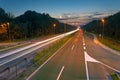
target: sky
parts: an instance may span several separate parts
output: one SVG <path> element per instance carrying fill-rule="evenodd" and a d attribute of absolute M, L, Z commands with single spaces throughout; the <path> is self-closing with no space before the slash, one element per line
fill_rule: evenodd
<path fill-rule="evenodd" d="M 80 24 L 85 24 L 95 19 L 99 19 L 116 13 L 120 11 L 120 0 L 0 0 L 0 7 L 4 9 L 6 12 L 10 12 L 12 13 L 16 16 L 18 16 L 24 13 L 25 11 L 30 10 L 37 11 L 35 12 L 42 13 L 47 13 L 51 16 L 61 21 L 62 22 L 73 24 L 73 23 Z"/>

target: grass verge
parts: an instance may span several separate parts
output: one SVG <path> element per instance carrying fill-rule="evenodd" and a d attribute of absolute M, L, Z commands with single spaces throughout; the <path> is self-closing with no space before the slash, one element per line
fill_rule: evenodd
<path fill-rule="evenodd" d="M 13 46 L 5 48 L 1 47 L 3 48 L 0 47 L 0 52 L 9 50 L 21 47 L 26 46 L 32 43 L 29 43 L 31 42 L 27 43 L 26 43 Z"/>
<path fill-rule="evenodd" d="M 33 72 L 41 65 L 51 56 L 60 48 L 62 47 L 64 43 L 66 43 L 71 37 L 72 39 L 72 36 L 76 33 L 72 34 L 56 42 L 46 49 L 38 53 L 31 61 L 32 65 L 28 67 L 26 71 L 20 74 L 16 79 L 17 80 L 24 80 L 26 78 Z"/>
<path fill-rule="evenodd" d="M 111 76 L 113 80 L 119 80 L 119 79 L 116 74 L 112 74 Z"/>
<path fill-rule="evenodd" d="M 102 43 L 107 46 L 120 52 L 120 42 L 117 41 L 113 39 L 106 37 L 105 36 L 102 40 L 102 38 L 98 38 L 98 40 Z"/>

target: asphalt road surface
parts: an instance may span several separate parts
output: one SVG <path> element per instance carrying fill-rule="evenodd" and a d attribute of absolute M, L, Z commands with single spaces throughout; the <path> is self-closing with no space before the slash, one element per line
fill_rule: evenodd
<path fill-rule="evenodd" d="M 26 79 L 27 80 L 111 80 L 110 74 L 111 74 L 117 71 L 118 72 L 120 72 L 120 56 L 113 53 L 103 48 L 97 44 L 93 42 L 93 37 L 84 35 L 84 37 L 82 31 L 83 30 L 79 30 L 73 38 L 63 46 L 60 50 L 56 52 L 54 56 L 41 67 L 40 67 L 38 71 L 35 72 Z"/>
<path fill-rule="evenodd" d="M 83 79 L 81 80 L 86 80 L 85 64 L 84 56 L 83 51 L 84 53 L 82 43 L 82 33 L 78 32 L 63 48 L 57 52 L 57 53 L 45 66 L 40 69 L 41 70 L 37 72 L 36 75 L 31 78 L 31 80 L 78 80 Z"/>
<path fill-rule="evenodd" d="M 30 45 L 16 49 L 10 50 L 4 52 L 0 52 L 0 70 L 2 71 L 4 67 L 5 67 L 9 66 L 5 64 L 11 63 L 9 62 L 15 63 L 17 60 L 18 59 L 22 58 L 27 55 L 31 55 L 35 53 L 34 52 L 39 50 L 40 49 L 45 48 L 43 47 L 48 46 L 53 43 L 60 39 L 62 39 L 62 38 L 67 36 L 79 30 L 79 28 L 76 28 L 78 29 L 62 34 L 57 36 L 47 39 L 40 41 Z M 15 62 L 12 62 L 13 61 Z"/>
<path fill-rule="evenodd" d="M 96 43 L 94 42 L 93 37 L 84 35 L 84 41 L 86 45 L 85 44 L 86 50 L 85 50 L 89 56 L 96 60 L 97 61 L 89 61 L 89 60 L 87 61 L 88 65 L 89 73 L 89 79 L 92 80 L 111 80 L 110 75 L 114 73 L 115 72 L 120 72 L 120 55 L 116 55 L 118 54 L 112 52 L 109 50 L 107 50 L 100 46 Z"/>

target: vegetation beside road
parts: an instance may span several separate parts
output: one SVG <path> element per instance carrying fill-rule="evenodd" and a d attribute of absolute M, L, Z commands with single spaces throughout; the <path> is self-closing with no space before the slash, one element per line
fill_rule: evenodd
<path fill-rule="evenodd" d="M 111 76 L 113 80 L 119 80 L 118 76 L 116 74 L 112 74 Z"/>
<path fill-rule="evenodd" d="M 115 40 L 111 38 L 105 36 L 104 38 L 99 37 L 99 36 L 100 35 L 96 34 L 97 39 L 103 44 L 110 48 L 120 52 L 120 41 Z M 94 37 L 92 36 L 94 35 L 92 35 L 88 32 L 83 32 L 88 36 Z"/>
<path fill-rule="evenodd" d="M 20 40 L 10 41 L 11 40 L 0 42 L 0 52 L 3 51 L 9 50 L 22 47 L 26 46 L 34 42 L 38 42 L 44 39 L 46 39 L 59 35 L 57 34 L 55 35 L 47 35 L 35 38 L 32 38 L 28 40 L 22 40 L 24 39 Z"/>
<path fill-rule="evenodd" d="M 23 14 L 19 16 L 13 17 L 15 16 L 11 13 L 6 13 L 4 9 L 0 8 L 0 41 L 2 41 L 11 40 L 11 41 L 23 39 L 24 40 L 28 39 L 42 36 L 62 33 L 70 31 L 76 29 L 76 27 L 66 24 L 60 22 L 56 19 L 51 17 L 49 14 L 43 13 L 37 13 L 39 12 L 29 10 L 27 11 Z"/>
<path fill-rule="evenodd" d="M 99 35 L 99 37 L 103 37 L 104 38 L 99 38 L 99 41 L 109 47 L 116 50 L 120 51 L 120 28 L 119 30 L 120 26 L 120 12 L 119 12 L 115 14 L 104 18 L 105 19 L 94 20 L 83 26 L 82 27 L 83 30 L 88 32 L 93 33 L 97 35 Z"/>
<path fill-rule="evenodd" d="M 105 37 L 102 39 L 103 38 L 98 38 L 100 42 L 109 47 L 115 50 L 120 51 L 120 42 L 117 41 L 111 38 Z"/>
<path fill-rule="evenodd" d="M 41 65 L 51 56 L 60 48 L 70 39 L 71 39 L 74 34 L 72 34 L 56 42 L 46 49 L 45 49 L 37 54 L 31 61 L 32 65 L 28 67 L 26 71 L 22 73 L 19 77 L 15 78 L 18 80 L 24 80 L 26 78 L 33 72 Z"/>
<path fill-rule="evenodd" d="M 19 44 L 17 44 L 13 46 L 0 46 L 0 52 L 9 50 L 22 47 L 26 46 L 32 43 L 28 42 L 26 43 L 21 44 L 23 43 Z"/>

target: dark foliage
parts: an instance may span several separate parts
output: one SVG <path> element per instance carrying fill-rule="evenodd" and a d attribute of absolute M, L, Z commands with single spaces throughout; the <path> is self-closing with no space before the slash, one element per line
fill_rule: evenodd
<path fill-rule="evenodd" d="M 106 36 L 112 38 L 116 40 L 120 40 L 120 12 L 117 13 L 111 16 L 105 18 L 104 21 L 105 19 L 104 26 L 104 36 Z M 102 34 L 103 28 L 103 24 L 101 20 L 95 20 L 82 27 L 83 29 L 89 31 L 89 32 L 93 32 L 98 34 Z"/>
<path fill-rule="evenodd" d="M 65 24 L 61 23 L 57 20 L 49 16 L 49 14 L 47 14 L 43 13 L 43 14 L 35 12 L 36 11 L 30 11 L 30 10 L 25 12 L 24 14 L 14 18 L 13 17 L 11 18 L 12 17 L 8 15 L 10 14 L 5 13 L 5 12 L 1 7 L 0 9 L 0 16 L 1 22 L 0 20 L 0 25 L 4 23 L 9 22 L 10 24 L 9 29 L 10 27 L 10 38 L 11 40 L 18 39 L 26 39 L 35 37 L 39 37 L 39 36 L 52 34 L 56 33 L 56 34 L 65 32 Z M 71 26 L 66 24 L 66 31 L 70 31 L 76 28 L 76 27 Z M 0 35 L 0 39 L 3 40 L 7 39 L 7 37 L 1 37 Z M 53 24 L 56 24 L 56 26 L 54 29 Z M 2 34 L 2 35 L 6 36 L 6 33 Z"/>

